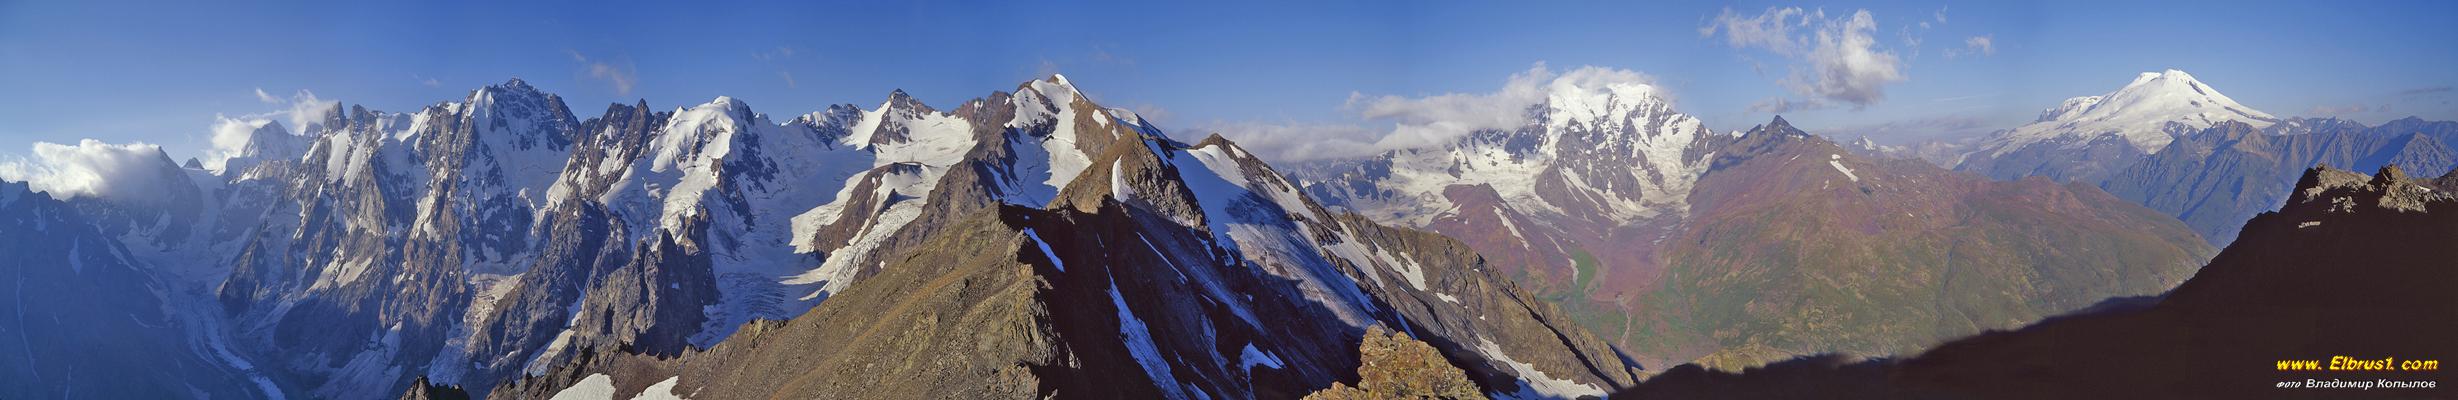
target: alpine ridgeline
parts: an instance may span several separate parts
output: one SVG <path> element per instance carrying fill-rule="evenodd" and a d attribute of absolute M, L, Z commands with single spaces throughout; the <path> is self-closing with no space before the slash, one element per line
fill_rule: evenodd
<path fill-rule="evenodd" d="M 2432 186 L 2458 183 L 2458 173 L 2425 182 L 2412 179 L 2393 166 L 2371 176 L 2321 166 L 2305 171 L 2276 212 L 2264 212 L 2245 223 L 2241 236 L 2192 277 L 2161 297 L 2116 299 L 2087 311 L 2056 317 L 2018 330 L 1988 333 L 1947 343 L 1908 359 L 1852 362 L 1834 357 L 1805 358 L 1736 374 L 1679 366 L 1616 396 L 1630 398 L 2039 398 L 2447 398 L 2453 373 L 2436 365 L 2458 352 L 2458 286 L 2458 245 L 2458 199 Z"/>
<path fill-rule="evenodd" d="M 2147 294 L 2181 280 L 2212 251 L 2175 220 L 2114 198 L 2089 185 L 2061 185 L 2046 181 L 1993 182 L 1912 161 L 1867 158 L 1793 128 L 1780 118 L 1750 132 L 1714 133 L 1643 84 L 1586 85 L 1556 81 L 1518 129 L 1474 131 L 1440 147 L 1393 150 L 1367 159 L 1321 161 L 1296 169 L 1311 192 L 1331 205 L 1394 224 L 1421 228 L 1460 239 L 1532 291 L 1562 304 L 1571 316 L 1647 363 L 1668 365 L 1702 360 L 1733 368 L 1792 355 L 1839 351 L 1876 355 L 1913 351 L 1947 338 L 2014 326 L 2114 296 Z"/>
<path fill-rule="evenodd" d="M 64 302 L 0 327 L 47 341 L 27 349 L 23 398 L 84 393 L 183 398 L 197 392 L 245 397 L 371 398 L 458 393 L 515 397 L 606 380 L 561 379 L 579 371 L 606 371 L 627 394 L 654 382 L 643 369 L 594 370 L 635 360 L 662 360 L 683 387 L 718 393 L 772 392 L 841 397 L 926 393 L 1264 397 L 1293 396 L 1351 378 L 1359 359 L 1352 350 L 1370 326 L 1387 326 L 1432 343 L 1488 392 L 1566 397 L 1600 393 L 1634 384 L 1639 368 L 1549 306 L 1490 273 L 1474 251 L 1437 235 L 1377 225 L 1318 207 L 1291 183 L 1228 141 L 1175 142 L 1131 112 L 1099 106 L 1056 75 L 940 111 L 898 90 L 875 108 L 840 105 L 778 121 L 731 97 L 660 112 L 642 103 L 609 105 L 598 117 L 578 119 L 558 97 L 516 79 L 406 114 L 336 106 L 297 128 L 260 122 L 230 158 L 178 167 L 157 154 L 163 178 L 113 182 L 160 196 L 53 200 L 1 193 L 28 229 L 0 231 L 14 242 L 69 249 L 70 259 L 22 259 L 20 296 Z M 51 350 L 81 340 L 125 340 L 81 359 Z M 902 385 L 842 386 L 855 376 L 907 378 Z M 106 387 L 92 373 L 147 370 Z M 533 374 L 511 391 L 489 390 Z"/>

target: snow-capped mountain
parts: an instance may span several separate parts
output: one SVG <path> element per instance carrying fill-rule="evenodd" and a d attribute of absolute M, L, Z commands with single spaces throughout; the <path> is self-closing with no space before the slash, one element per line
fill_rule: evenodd
<path fill-rule="evenodd" d="M 1656 266 L 1650 253 L 1663 225 L 1678 221 L 1688 210 L 1688 190 L 1703 171 L 1708 148 L 1737 134 L 1711 132 L 1699 119 L 1676 111 L 1655 86 L 1623 83 L 1593 87 L 1573 80 L 1546 85 L 1542 101 L 1527 107 L 1527 123 L 1515 129 L 1474 131 L 1444 146 L 1393 151 L 1369 159 L 1340 161 L 1299 168 L 1309 190 L 1330 204 L 1399 225 L 1425 228 L 1464 240 L 1509 274 L 1541 292 L 1562 292 L 1598 279 L 1613 279 L 1620 286 L 1638 286 L 1650 280 Z"/>
<path fill-rule="evenodd" d="M 1646 84 L 1616 84 L 1605 87 L 1552 86 L 1543 103 L 1528 108 L 1529 123 L 1520 129 L 1483 131 L 1469 134 L 1442 148 L 1399 150 L 1369 161 L 1359 174 L 1340 179 L 1370 184 L 1382 192 L 1347 196 L 1347 205 L 1367 214 L 1381 216 L 1405 215 L 1410 224 L 1428 224 L 1443 211 L 1461 207 L 1444 192 L 1452 186 L 1486 186 L 1521 212 L 1553 216 L 1596 215 L 1618 222 L 1682 213 L 1681 196 L 1697 175 L 1696 154 L 1687 154 L 1701 138 L 1716 135 L 1695 118 L 1678 112 Z M 1626 168 L 1601 168 L 1606 165 L 1630 166 Z"/>
<path fill-rule="evenodd" d="M 2278 117 L 2242 105 L 2183 71 L 2171 69 L 2160 72 L 2145 72 L 2120 89 L 2101 95 L 2070 98 L 2042 112 L 2035 122 L 1991 135 L 1964 157 L 1957 169 L 1978 172 L 2000 180 L 2039 175 L 2065 181 L 2095 182 L 2140 157 L 2157 152 L 2177 137 L 2231 120 L 2261 127 L 2278 122 Z"/>

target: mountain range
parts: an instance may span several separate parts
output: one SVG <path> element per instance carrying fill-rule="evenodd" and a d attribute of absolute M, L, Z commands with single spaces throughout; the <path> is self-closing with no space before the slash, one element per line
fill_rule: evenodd
<path fill-rule="evenodd" d="M 0 356 L 3 397 L 612 398 L 874 397 L 1271 398 L 1417 393 L 1539 399 L 1687 391 L 1693 379 L 1753 379 L 1728 372 L 1826 366 L 1921 380 L 1913 383 L 1829 374 L 1862 389 L 1990 393 L 1998 388 L 1951 372 L 1979 359 L 2059 358 L 2023 341 L 2059 341 L 2075 320 L 2188 318 L 2290 282 L 2374 285 L 2298 272 L 2328 258 L 2297 247 L 2312 239 L 2380 265 L 2429 264 L 2406 254 L 2445 232 L 2387 215 L 2437 214 L 2458 174 L 2414 184 L 2388 165 L 2444 171 L 2458 165 L 2458 123 L 2399 120 L 2373 127 L 2342 120 L 2273 117 L 2240 105 L 2181 71 L 2144 74 L 2118 92 L 2069 100 L 2026 125 L 1963 145 L 1843 145 L 1777 118 L 1746 130 L 1714 132 L 1650 84 L 1549 84 L 1520 127 L 1474 131 L 1437 146 L 1278 167 L 1219 134 L 1181 141 L 1133 112 L 1101 105 L 1058 74 L 939 109 L 897 90 L 876 106 L 842 105 L 776 119 L 730 96 L 660 111 L 642 100 L 583 118 L 560 98 L 516 78 L 403 114 L 345 105 L 292 123 L 256 122 L 228 157 L 175 163 L 157 148 L 142 147 L 110 191 L 73 192 L 0 181 L 0 235 L 9 250 L 17 317 L 0 319 Z M 2404 294 L 2447 283 L 2429 270 L 2395 270 Z M 2399 232 L 2394 248 L 2347 238 Z M 2383 169 L 2371 179 L 2310 164 Z"/>
<path fill-rule="evenodd" d="M 977 376 L 1015 395 L 1101 393 L 1139 397 L 1270 397 L 1327 386 L 1359 363 L 1351 345 L 1371 326 L 1390 326 L 1430 342 L 1467 366 L 1485 392 L 1551 397 L 1594 395 L 1635 383 L 1640 367 L 1489 268 L 1477 254 L 1449 239 L 1328 211 L 1245 150 L 1217 136 L 1192 144 L 1172 140 L 1131 112 L 1098 106 L 1058 75 L 940 110 L 898 91 L 877 107 L 836 106 L 779 122 L 730 97 L 663 112 L 638 104 L 612 104 L 601 116 L 578 120 L 560 98 L 515 79 L 407 114 L 338 107 L 297 132 L 266 122 L 230 159 L 179 167 L 154 149 L 162 197 L 71 195 L 63 202 L 23 193 L 30 215 L 64 218 L 20 233 L 67 241 L 75 256 L 145 273 L 95 284 L 156 286 L 104 290 L 141 325 L 176 321 L 190 334 L 144 337 L 168 348 L 47 366 L 64 371 L 15 386 L 39 394 L 76 387 L 67 370 L 170 362 L 202 365 L 119 388 L 139 397 L 177 397 L 191 381 L 249 382 L 215 390 L 253 397 L 374 398 L 408 387 L 461 387 L 482 397 L 497 385 L 532 375 L 502 395 L 516 397 L 555 375 L 635 355 L 728 369 L 815 362 L 760 347 L 816 348 L 856 367 L 909 356 L 917 394 Z M 728 385 L 678 370 L 690 387 L 849 395 L 873 387 Z M 957 368 L 948 351 L 981 355 L 978 375 L 921 373 Z M 36 279 L 39 287 L 68 290 L 73 274 Z M 757 384 L 755 374 L 725 374 Z"/>

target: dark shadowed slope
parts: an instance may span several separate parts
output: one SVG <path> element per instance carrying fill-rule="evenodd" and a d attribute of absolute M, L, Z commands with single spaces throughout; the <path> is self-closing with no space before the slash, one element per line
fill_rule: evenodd
<path fill-rule="evenodd" d="M 18 182 L 0 181 L 0 256 L 0 297 L 14 307 L 0 310 L 0 361 L 0 398 L 96 398 L 280 397 L 279 389 L 269 384 L 253 386 L 245 373 L 210 355 L 209 341 L 188 337 L 187 323 L 166 303 L 167 289 L 158 273 L 150 270 L 117 239 L 100 230 L 76 208 Z"/>
<path fill-rule="evenodd" d="M 2246 224 L 2239 239 L 2197 274 L 2162 298 L 2056 318 L 2015 331 L 1990 333 L 1945 344 L 1909 360 L 1852 363 L 1802 361 L 1735 375 L 1679 367 L 1617 397 L 1674 398 L 1705 393 L 1718 397 L 1782 397 L 1779 393 L 1822 393 L 1822 397 L 1905 398 L 2450 398 L 2453 374 L 2445 368 L 2433 371 L 2281 371 L 2280 361 L 2315 360 L 2326 370 L 2334 358 L 2447 361 L 2458 352 L 2458 285 L 2458 198 L 2410 182 L 2394 167 L 2372 176 L 2325 168 L 2308 169 L 2280 211 L 2263 213 Z M 2438 381 L 2436 389 L 2281 389 L 2277 383 L 2308 381 Z"/>

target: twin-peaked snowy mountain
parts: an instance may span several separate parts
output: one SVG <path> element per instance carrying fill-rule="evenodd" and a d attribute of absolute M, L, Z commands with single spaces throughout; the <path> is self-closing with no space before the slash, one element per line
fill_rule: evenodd
<path fill-rule="evenodd" d="M 629 354 L 697 360 L 747 345 L 863 350 L 872 333 L 803 344 L 768 328 L 782 319 L 834 329 L 882 323 L 919 325 L 890 332 L 1005 332 L 1019 322 L 1065 336 L 1003 337 L 997 343 L 1057 343 L 1031 354 L 1070 354 L 1008 378 L 1062 382 L 1022 392 L 1071 395 L 1092 387 L 1168 397 L 1271 397 L 1320 389 L 1356 367 L 1353 343 L 1371 326 L 1390 326 L 1435 344 L 1490 392 L 1546 397 L 1598 394 L 1635 383 L 1638 366 L 1485 267 L 1477 254 L 1440 236 L 1382 226 L 1323 208 L 1252 155 L 1218 138 L 1193 145 L 1172 140 L 1131 112 L 1098 106 L 1062 77 L 1051 77 L 940 110 L 898 91 L 877 107 L 842 105 L 778 121 L 731 97 L 661 112 L 643 103 L 610 105 L 597 117 L 578 119 L 560 98 L 516 79 L 405 114 L 338 106 L 295 132 L 267 122 L 215 169 L 188 169 L 161 159 L 163 201 L 77 199 L 93 229 L 126 246 L 131 267 L 162 281 L 165 289 L 124 295 L 156 302 L 190 334 L 189 356 L 251 397 L 379 398 L 415 382 L 485 389 L 532 374 L 575 371 Z M 1030 297 L 976 298 L 932 308 L 896 307 L 904 296 L 975 295 L 975 281 L 947 287 L 948 268 L 990 268 L 1000 256 L 1008 267 L 1049 264 L 1043 269 L 1003 269 Z M 942 358 L 971 348 L 932 353 L 881 353 L 855 361 Z M 987 237 L 1017 246 L 949 253 Z M 910 372 L 934 380 L 969 376 L 929 368 Z M 798 386 L 725 386 L 794 393 Z M 687 377 L 688 388 L 718 384 Z"/>
<path fill-rule="evenodd" d="M 2244 106 L 2181 70 L 2142 73 L 2126 85 L 2107 94 L 2071 98 L 2042 112 L 2035 122 L 1991 135 L 1957 163 L 1957 169 L 2004 180 L 2036 175 L 2069 182 L 2098 182 L 2144 156 L 2155 153 L 2180 136 L 2231 121 L 2262 127 L 2278 122 L 2279 118 Z"/>

